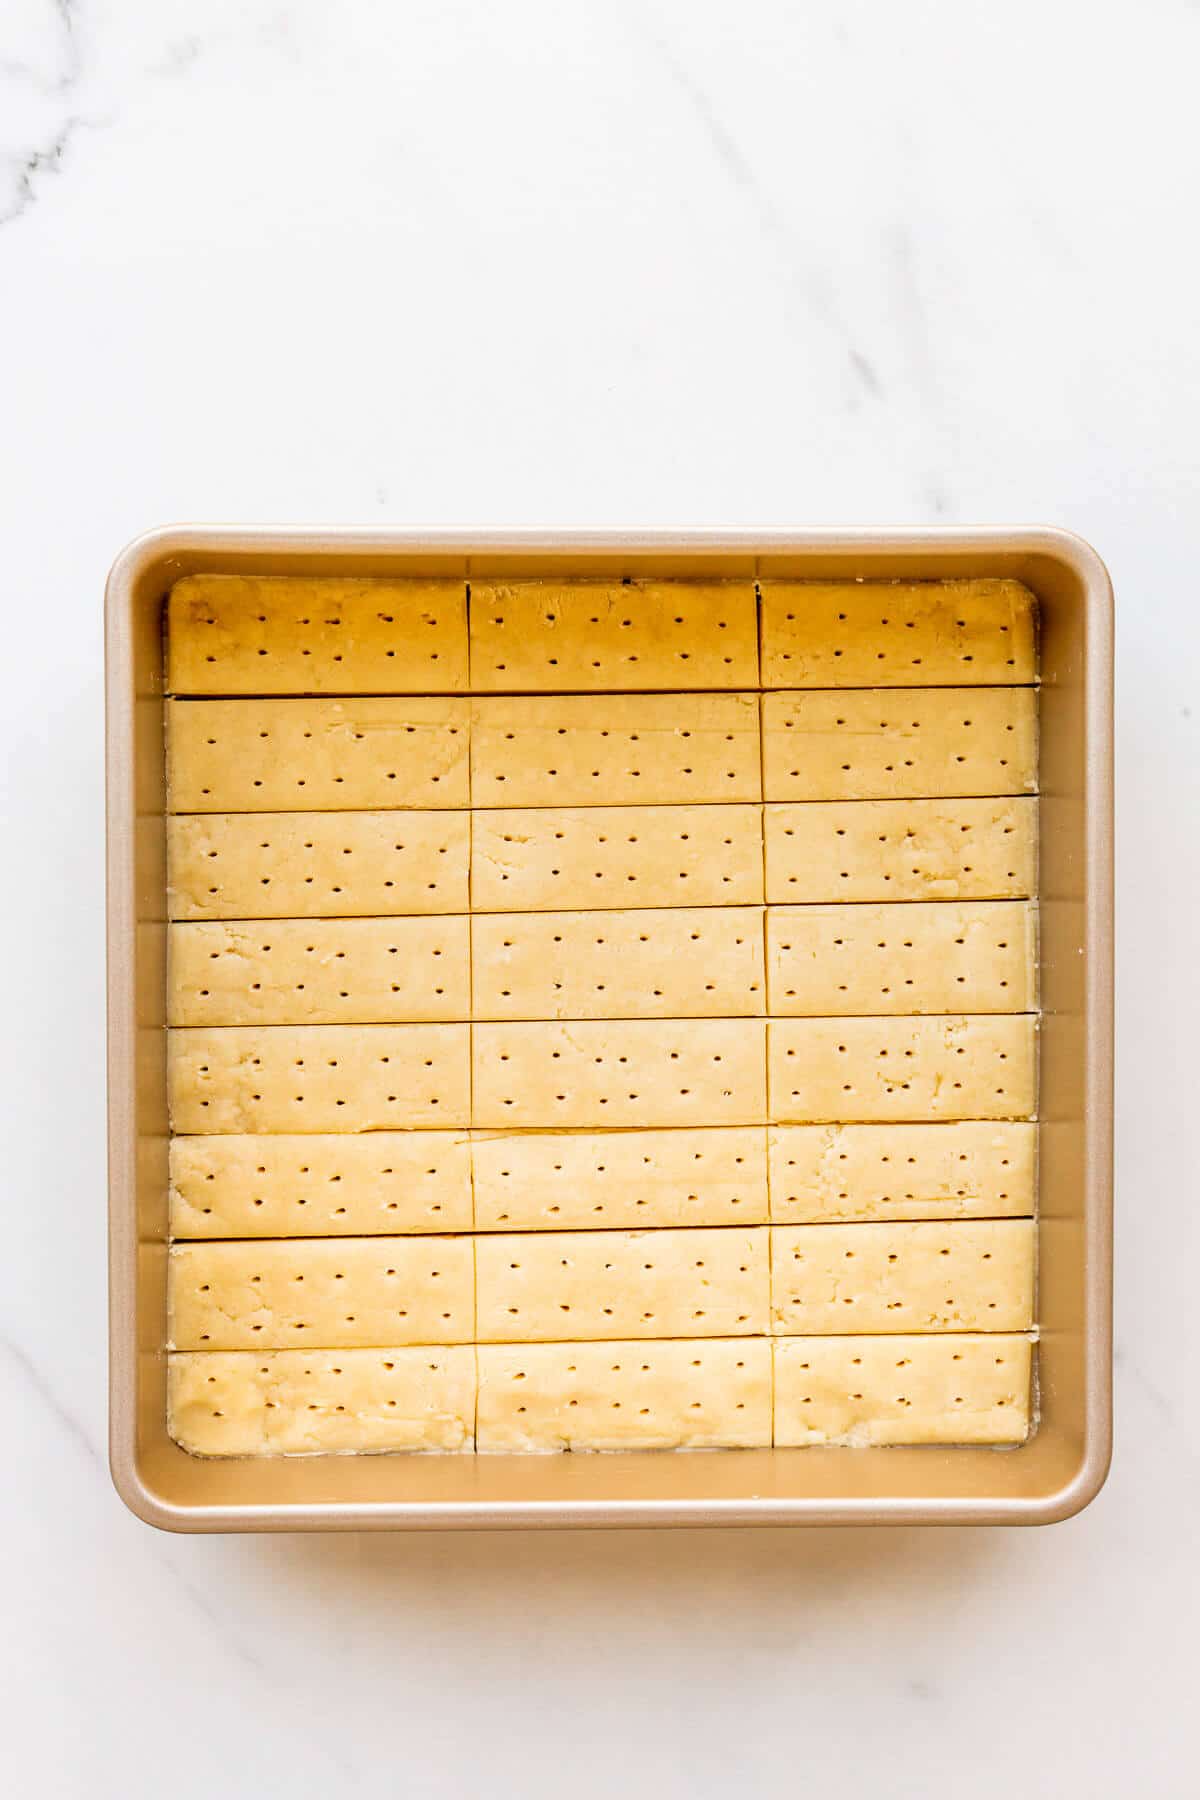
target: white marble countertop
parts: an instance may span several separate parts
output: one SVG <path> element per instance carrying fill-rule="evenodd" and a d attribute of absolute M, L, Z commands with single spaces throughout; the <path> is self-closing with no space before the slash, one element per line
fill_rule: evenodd
<path fill-rule="evenodd" d="M 1200 852 L 1200 525 L 1196 78 L 1200 9 L 1181 0 L 765 4 L 440 0 L 9 0 L 0 19 L 0 490 L 4 521 L 5 1235 L 0 1265 L 0 1402 L 10 1454 L 0 1498 L 4 1601 L 3 1759 L 21 1796 L 519 1796 L 942 1795 L 1194 1793 L 1195 1619 L 1200 1599 L 1196 1147 Z M 115 549 L 146 525 L 178 519 L 490 524 L 1055 522 L 1083 532 L 1109 561 L 1118 591 L 1119 1023 L 1117 1455 L 1108 1489 L 1078 1520 L 1047 1530 L 179 1539 L 156 1534 L 122 1510 L 105 1470 L 101 586 Z"/>

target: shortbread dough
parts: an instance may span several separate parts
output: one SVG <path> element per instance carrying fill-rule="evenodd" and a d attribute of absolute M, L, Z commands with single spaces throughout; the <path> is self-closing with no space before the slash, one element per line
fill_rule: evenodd
<path fill-rule="evenodd" d="M 170 1231 L 173 1238 L 278 1238 L 470 1231 L 473 1225 L 471 1147 L 467 1131 L 414 1130 L 318 1135 L 242 1135 L 174 1137 L 170 1145 Z"/>
<path fill-rule="evenodd" d="M 173 1025 L 263 1025 L 392 1023 L 470 1020 L 470 921 L 464 915 L 462 916 L 174 923 L 169 929 L 168 1020 Z"/>
<path fill-rule="evenodd" d="M 481 1230 L 553 1230 L 626 1227 L 670 1227 L 762 1224 L 767 1218 L 766 1131 L 761 1127 L 605 1132 L 473 1134 L 472 1159 L 476 1227 Z"/>
<path fill-rule="evenodd" d="M 615 1022 L 476 1024 L 473 1028 L 473 1123 L 486 1128 L 601 1128 L 738 1125 L 764 1122 L 766 1114 L 764 1021 L 756 1020 L 619 1021 Z"/>
<path fill-rule="evenodd" d="M 269 1349 L 471 1342 L 475 1334 L 473 1244 L 471 1237 L 409 1237 L 190 1243 L 173 1245 L 168 1257 L 168 1348 L 183 1350 Z"/>
<path fill-rule="evenodd" d="M 765 1339 L 709 1339 L 669 1342 L 544 1343 L 518 1346 L 482 1344 L 477 1351 L 479 1374 L 477 1448 L 482 1452 L 535 1452 L 768 1447 L 772 1439 L 771 1346 Z"/>
<path fill-rule="evenodd" d="M 467 1126 L 470 1122 L 470 1026 L 459 1024 L 173 1028 L 168 1034 L 168 1095 L 172 1130 L 177 1133 L 319 1132 Z"/>
<path fill-rule="evenodd" d="M 169 700 L 167 704 L 168 811 L 174 812 L 227 812 L 401 808 L 456 808 L 469 806 L 469 700 L 415 696 L 410 698 Z"/>
<path fill-rule="evenodd" d="M 479 1342 L 762 1335 L 769 1330 L 769 1254 L 768 1227 L 711 1229 L 479 1235 L 475 1240 L 477 1329 Z"/>
<path fill-rule="evenodd" d="M 683 908 L 629 911 L 517 913 L 476 916 L 472 921 L 473 1015 L 476 1020 L 618 1019 L 755 1016 L 765 1013 L 766 988 L 762 916 L 758 908 Z"/>
<path fill-rule="evenodd" d="M 169 917 L 179 920 L 317 917 L 465 913 L 469 910 L 470 814 L 465 811 L 358 812 L 324 813 L 181 813 L 167 818 Z"/>
<path fill-rule="evenodd" d="M 1036 791 L 1036 692 L 1031 688 L 946 689 L 908 692 L 888 689 L 768 693 L 762 697 L 764 797 L 769 802 L 1015 795 Z"/>
<path fill-rule="evenodd" d="M 855 1447 L 892 1444 L 1017 1444 L 1030 1433 L 1032 1340 L 1026 1335 L 957 1333 L 940 1335 L 791 1338 L 774 1341 L 774 1443 L 780 1447 L 834 1444 Z"/>
<path fill-rule="evenodd" d="M 1003 578 L 915 582 L 766 581 L 761 584 L 763 664 L 762 683 L 765 688 L 818 688 L 1032 683 L 1036 676 L 1034 597 L 1022 583 Z"/>
<path fill-rule="evenodd" d="M 463 580 L 398 580 L 195 574 L 177 581 L 168 599 L 168 687 L 175 694 L 430 693 L 464 691 L 467 686 L 466 586 Z"/>
<path fill-rule="evenodd" d="M 756 904 L 763 900 L 763 864 L 761 810 L 757 804 L 719 806 L 603 807 L 479 810 L 472 815 L 471 902 L 476 911 L 542 910 Z M 776 898 L 794 898 L 789 891 Z"/>
<path fill-rule="evenodd" d="M 772 1226 L 772 1329 L 779 1335 L 992 1330 L 1019 1331 L 1032 1326 L 1036 1230 L 1032 1219 Z"/>
<path fill-rule="evenodd" d="M 944 1124 L 832 1124 L 776 1126 L 769 1129 L 770 1217 L 776 1222 L 930 1219 L 1032 1215 L 1036 1188 L 1036 1125 L 1023 1121 L 964 1121 Z"/>
<path fill-rule="evenodd" d="M 360 1451 L 471 1451 L 474 1447 L 477 1354 L 472 1346 L 434 1347 L 401 1345 L 378 1349 L 324 1349 L 173 1353 L 167 1359 L 169 1435 L 185 1450 L 202 1456 L 289 1455 Z"/>
<path fill-rule="evenodd" d="M 943 1013 L 956 1008 L 976 1013 L 1030 1011 L 1036 1006 L 1037 949 L 1035 908 L 1028 902 L 987 901 L 771 907 L 766 920 L 770 1010 L 773 1015 L 874 1015 Z"/>
<path fill-rule="evenodd" d="M 632 694 L 485 698 L 472 702 L 471 775 L 473 804 L 482 807 L 561 807 L 743 802 L 761 799 L 758 696 L 745 693 L 720 694 Z"/>
<path fill-rule="evenodd" d="M 1011 579 L 930 582 L 387 580 L 185 576 L 168 600 L 166 931 L 169 1151 L 168 1399 L 171 1436 L 198 1456 L 1023 1442 L 1031 1427 L 1037 1125 L 1037 607 Z"/>
<path fill-rule="evenodd" d="M 1036 1102 L 1036 1016 L 1026 1015 L 931 1016 L 920 1018 L 818 1018 L 771 1021 L 768 1026 L 770 1117 L 775 1123 L 905 1121 L 952 1119 L 1025 1119 L 1034 1117 Z"/>
<path fill-rule="evenodd" d="M 755 588 L 753 582 L 533 581 L 499 583 L 471 582 L 471 681 L 475 691 L 535 691 L 734 688 L 758 685 L 758 633 Z"/>
<path fill-rule="evenodd" d="M 1038 802 L 1034 797 L 821 801 L 766 806 L 764 810 L 767 901 L 797 903 L 1021 898 L 1036 894 Z"/>

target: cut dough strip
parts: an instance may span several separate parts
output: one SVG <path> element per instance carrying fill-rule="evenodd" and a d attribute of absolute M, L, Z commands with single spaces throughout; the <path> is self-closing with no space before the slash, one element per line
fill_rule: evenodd
<path fill-rule="evenodd" d="M 317 1024 L 467 1020 L 471 1017 L 469 920 L 462 916 L 176 924 L 169 928 L 168 1019 L 173 1025 Z"/>
<path fill-rule="evenodd" d="M 766 898 L 773 902 L 847 902 L 1022 898 L 1036 894 L 1037 840 L 1037 799 L 1029 797 L 977 799 L 929 799 L 836 801 L 772 805 L 764 809 L 766 848 Z"/>
<path fill-rule="evenodd" d="M 494 914 L 472 918 L 473 1016 L 478 1020 L 604 1019 L 755 1016 L 765 1012 L 765 988 L 762 915 L 757 907 L 627 911 Z"/>
<path fill-rule="evenodd" d="M 709 1339 L 686 1342 L 547 1343 L 517 1346 L 479 1346 L 478 1450 L 516 1453 L 592 1450 L 762 1448 L 771 1444 L 771 1345 L 766 1340 Z"/>
<path fill-rule="evenodd" d="M 761 789 L 757 695 L 742 693 L 723 694 L 619 694 L 480 699 L 472 703 L 471 781 L 474 804 L 483 807 L 560 807 L 759 801 Z"/>
<path fill-rule="evenodd" d="M 179 920 L 234 919 L 465 913 L 469 907 L 470 814 L 465 811 L 360 812 L 328 813 L 209 813 L 172 815 L 167 819 L 169 917 Z"/>
<path fill-rule="evenodd" d="M 175 1137 L 170 1144 L 170 1232 L 177 1239 L 301 1237 L 470 1231 L 472 1226 L 471 1147 L 466 1132 L 438 1131 L 382 1132 L 357 1134 Z"/>
<path fill-rule="evenodd" d="M 763 701 L 764 798 L 771 802 L 891 799 L 926 796 L 987 796 L 1032 793 L 1036 788 L 1036 693 L 1032 688 L 817 691 L 764 694 Z"/>
<path fill-rule="evenodd" d="M 735 905 L 761 903 L 763 897 L 761 808 L 755 804 L 722 806 L 606 807 L 480 810 L 473 815 L 471 888 L 475 911 L 496 911 Z"/>
<path fill-rule="evenodd" d="M 176 694 L 434 693 L 463 691 L 467 684 L 466 588 L 463 580 L 395 580 L 199 574 L 182 578 L 171 590 L 168 608 L 168 684 Z"/>
<path fill-rule="evenodd" d="M 1036 1231 L 1032 1219 L 978 1221 L 772 1226 L 772 1328 L 779 1335 L 948 1331 L 1019 1331 L 1032 1326 Z"/>
<path fill-rule="evenodd" d="M 292 1455 L 358 1451 L 472 1451 L 477 1369 L 473 1346 L 418 1348 L 402 1345 L 378 1349 L 176 1352 L 167 1357 L 169 1436 L 189 1453 L 205 1456 Z"/>
<path fill-rule="evenodd" d="M 739 688 L 758 684 L 757 612 L 753 582 L 562 581 L 531 580 L 506 583 L 472 583 L 470 615 L 471 682 L 476 691 L 536 691 Z"/>
<path fill-rule="evenodd" d="M 772 1127 L 769 1133 L 770 1216 L 774 1222 L 904 1220 L 1023 1216 L 1033 1213 L 1036 1187 L 1036 1126 L 1028 1122 L 969 1121 L 945 1124 L 853 1125 L 800 1125 Z"/>
<path fill-rule="evenodd" d="M 167 702 L 168 811 L 174 812 L 322 811 L 391 808 L 459 808 L 469 806 L 469 701 L 420 697 L 338 700 L 171 700 Z"/>
<path fill-rule="evenodd" d="M 943 1013 L 957 1007 L 976 1013 L 1029 1011 L 1037 1006 L 1036 909 L 1028 902 L 988 901 L 776 907 L 768 909 L 766 920 L 770 1010 L 775 1015 L 869 1015 Z"/>
<path fill-rule="evenodd" d="M 168 1348 L 182 1350 L 265 1349 L 471 1342 L 475 1334 L 473 1248 L 470 1237 L 368 1237 L 336 1240 L 310 1239 L 175 1244 L 168 1255 Z"/>
<path fill-rule="evenodd" d="M 472 1028 L 474 1125 L 490 1128 L 561 1128 L 593 1130 L 643 1126 L 712 1126 L 762 1123 L 766 1114 L 764 1022 L 752 1020 L 626 1021 L 620 1022 L 477 1024 Z"/>
<path fill-rule="evenodd" d="M 766 688 L 819 688 L 1031 683 L 1036 679 L 1035 602 L 1026 586 L 1008 578 L 910 582 L 767 581 L 762 583 L 762 685 Z"/>
<path fill-rule="evenodd" d="M 475 1240 L 478 1341 L 482 1343 L 544 1340 L 762 1335 L 769 1329 L 769 1228 L 626 1231 L 482 1235 Z"/>
<path fill-rule="evenodd" d="M 476 1228 L 482 1230 L 568 1230 L 623 1227 L 668 1227 L 760 1224 L 767 1218 L 765 1129 L 761 1127 L 585 1133 L 475 1135 L 472 1152 Z"/>
<path fill-rule="evenodd" d="M 168 1032 L 168 1087 L 172 1130 L 177 1134 L 339 1132 L 468 1125 L 470 1108 L 470 1026 L 455 1023 L 339 1026 L 176 1028 Z"/>
<path fill-rule="evenodd" d="M 774 1442 L 778 1447 L 817 1445 L 1015 1444 L 1025 1441 L 1030 1427 L 1032 1343 L 1030 1337 L 997 1333 L 979 1336 L 964 1334 L 936 1336 L 782 1338 L 774 1342 Z"/>
<path fill-rule="evenodd" d="M 821 1018 L 771 1021 L 768 1030 L 770 1104 L 773 1123 L 801 1123 L 1033 1118 L 1036 1107 L 1036 1017 L 1032 1015 L 936 1016 L 917 1018 Z"/>

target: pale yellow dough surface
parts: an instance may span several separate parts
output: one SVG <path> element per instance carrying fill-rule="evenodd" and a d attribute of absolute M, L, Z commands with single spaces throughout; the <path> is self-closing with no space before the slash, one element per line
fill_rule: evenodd
<path fill-rule="evenodd" d="M 581 909 L 761 903 L 763 897 L 762 810 L 755 804 L 721 806 L 603 807 L 480 810 L 473 814 L 471 884 L 473 908 L 480 911 Z"/>
<path fill-rule="evenodd" d="M 770 693 L 763 696 L 764 798 L 770 802 L 1015 795 L 1036 791 L 1036 692 L 1031 688 L 944 689 L 904 691 L 888 689 Z"/>
<path fill-rule="evenodd" d="M 415 696 L 410 698 L 169 700 L 167 704 L 168 811 L 177 812 L 319 811 L 392 808 L 457 808 L 469 806 L 469 700 Z"/>
<path fill-rule="evenodd" d="M 1036 679 L 1035 604 L 1025 585 L 1011 579 L 989 578 L 918 582 L 875 582 L 767 581 L 762 583 L 762 686 L 819 688 L 1031 683 Z"/>
<path fill-rule="evenodd" d="M 169 928 L 168 1020 L 173 1025 L 277 1025 L 470 1020 L 470 924 L 465 915 L 404 918 L 176 923 Z"/>
<path fill-rule="evenodd" d="M 777 1223 L 1025 1216 L 1033 1213 L 1036 1187 L 1036 1125 L 1023 1121 L 965 1121 L 945 1124 L 829 1124 L 776 1126 L 769 1129 L 770 1217 Z"/>
<path fill-rule="evenodd" d="M 960 1331 L 1020 1331 L 1032 1326 L 1036 1233 L 1032 1219 L 898 1223 L 815 1224 L 772 1227 L 772 1328 L 778 1335 Z"/>
<path fill-rule="evenodd" d="M 766 806 L 764 813 L 767 901 L 798 903 L 1023 898 L 1037 893 L 1037 800 L 1031 796 L 992 798 L 818 801 Z"/>
<path fill-rule="evenodd" d="M 758 685 L 757 606 L 753 582 L 535 582 L 471 583 L 471 680 L 475 691 L 532 691 L 733 688 Z"/>
<path fill-rule="evenodd" d="M 783 1016 L 925 1014 L 961 1009 L 974 1013 L 1021 1012 L 1036 1008 L 1037 953 L 1036 910 L 1030 902 L 988 901 L 771 907 L 766 918 L 770 1012 Z"/>
<path fill-rule="evenodd" d="M 325 813 L 205 813 L 173 815 L 167 819 L 169 916 L 176 920 L 234 919 L 465 913 L 469 905 L 470 815 L 465 811 L 361 812 Z"/>
<path fill-rule="evenodd" d="M 471 772 L 473 804 L 482 807 L 555 807 L 651 805 L 758 801 L 761 796 L 758 700 L 756 694 L 640 694 L 497 697 L 473 701 Z"/>
<path fill-rule="evenodd" d="M 470 1237 L 407 1237 L 175 1243 L 168 1258 L 168 1348 L 180 1350 L 374 1346 L 470 1342 L 475 1337 L 473 1243 Z"/>
<path fill-rule="evenodd" d="M 466 587 L 463 580 L 430 581 L 197 574 L 181 578 L 170 592 L 168 612 L 168 683 L 172 692 L 182 694 L 434 693 L 465 690 L 467 683 Z"/>
<path fill-rule="evenodd" d="M 758 908 L 681 908 L 628 911 L 494 914 L 472 918 L 473 1015 L 476 1020 L 603 1019 L 755 1016 L 764 1013 L 766 992 L 762 914 Z"/>
<path fill-rule="evenodd" d="M 764 1122 L 766 1103 L 764 1022 L 751 1020 L 620 1021 L 614 1022 L 478 1024 L 473 1027 L 473 1122 L 479 1127 L 597 1129 L 635 1127 L 738 1125 Z"/>
<path fill-rule="evenodd" d="M 174 1238 L 272 1238 L 470 1231 L 473 1225 L 471 1148 L 467 1132 L 418 1130 L 316 1135 L 243 1135 L 176 1137 L 170 1143 L 170 1231 Z"/>
<path fill-rule="evenodd" d="M 767 1220 L 766 1133 L 763 1127 L 532 1134 L 475 1134 L 472 1150 L 476 1226 L 481 1230 L 554 1230 L 629 1227 L 673 1227 L 763 1223 Z"/>
<path fill-rule="evenodd" d="M 170 1117 L 167 1383 L 170 1435 L 198 1456 L 430 1451 L 536 1452 L 822 1445 L 1020 1443 L 1030 1430 L 1037 1135 L 1037 607 L 1020 582 L 996 579 L 936 583 L 492 581 L 401 582 L 202 576 L 179 581 L 169 598 L 167 1068 Z"/>
<path fill-rule="evenodd" d="M 765 1447 L 771 1443 L 771 1345 L 765 1340 L 711 1339 L 682 1342 L 549 1343 L 518 1346 L 480 1345 L 477 1448 L 482 1452 L 532 1452 Z"/>
<path fill-rule="evenodd" d="M 168 1034 L 168 1091 L 172 1131 L 177 1133 L 332 1132 L 467 1126 L 470 1121 L 470 1026 L 454 1024 L 174 1028 Z"/>
<path fill-rule="evenodd" d="M 895 1444 L 1013 1444 L 1025 1441 L 1030 1426 L 1032 1341 L 1028 1337 L 1010 1334 L 978 1335 L 963 1333 L 937 1336 L 881 1336 L 777 1339 L 774 1344 L 774 1443 L 780 1447 L 833 1444 L 860 1447 Z"/>
<path fill-rule="evenodd" d="M 293 1455 L 363 1451 L 472 1451 L 476 1387 L 475 1349 L 470 1346 L 418 1348 L 403 1345 L 380 1349 L 178 1352 L 168 1356 L 168 1431 L 173 1440 L 193 1454 L 208 1456 Z"/>
<path fill-rule="evenodd" d="M 1032 1119 L 1036 1106 L 1036 1017 L 1027 1015 L 930 1016 L 921 1018 L 816 1018 L 773 1021 L 767 1026 L 771 1120 L 776 1123 Z"/>
<path fill-rule="evenodd" d="M 480 1343 L 569 1339 L 644 1338 L 761 1335 L 769 1330 L 769 1260 L 768 1227 L 674 1230 L 480 1235 L 475 1241 L 477 1330 Z"/>

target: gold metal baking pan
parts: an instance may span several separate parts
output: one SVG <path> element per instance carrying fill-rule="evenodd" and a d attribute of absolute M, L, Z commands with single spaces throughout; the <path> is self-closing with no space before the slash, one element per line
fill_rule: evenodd
<path fill-rule="evenodd" d="M 509 532 L 181 527 L 146 534 L 117 558 L 107 588 L 107 710 L 111 1464 L 118 1493 L 143 1520 L 181 1531 L 567 1526 L 1042 1523 L 1070 1516 L 1095 1496 L 1106 1474 L 1111 1437 L 1112 707 L 1112 592 L 1097 554 L 1071 534 L 1050 530 Z M 166 1178 L 163 599 L 178 576 L 202 570 L 355 575 L 931 578 L 994 575 L 1021 578 L 1038 596 L 1041 628 L 1041 1092 L 1039 1248 L 1040 1418 L 1036 1433 L 1020 1448 L 822 1449 L 544 1456 L 346 1456 L 208 1461 L 188 1455 L 167 1438 L 165 1398 Z"/>

